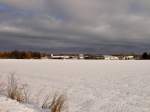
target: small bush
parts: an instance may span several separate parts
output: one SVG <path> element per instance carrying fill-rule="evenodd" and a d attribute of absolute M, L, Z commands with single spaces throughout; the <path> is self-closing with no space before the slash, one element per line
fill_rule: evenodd
<path fill-rule="evenodd" d="M 19 84 L 17 80 L 14 75 L 15 74 L 11 74 L 8 78 L 7 92 L 7 96 L 12 99 L 15 100 L 17 100 L 19 102 L 27 102 L 28 98 L 28 92 L 25 87 L 24 85 Z"/>
<path fill-rule="evenodd" d="M 62 112 L 64 110 L 65 106 L 66 99 L 65 95 L 59 95 L 59 96 L 55 94 L 53 98 L 51 99 L 53 100 L 50 100 L 50 96 L 46 96 L 42 105 L 42 108 L 45 109 L 50 109 L 50 112 Z"/>

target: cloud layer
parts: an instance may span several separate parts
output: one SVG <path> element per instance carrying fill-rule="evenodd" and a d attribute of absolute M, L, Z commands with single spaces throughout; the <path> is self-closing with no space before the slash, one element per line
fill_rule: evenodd
<path fill-rule="evenodd" d="M 150 9 L 150 3 L 146 0 L 96 0 L 32 0 L 1 0 L 0 3 L 0 49 L 3 50 L 19 49 L 52 51 L 53 52 L 85 52 L 102 53 L 106 53 L 133 52 L 139 52 L 148 51 L 150 48 L 150 31 L 149 33 L 150 25 L 150 17 L 149 13 Z"/>

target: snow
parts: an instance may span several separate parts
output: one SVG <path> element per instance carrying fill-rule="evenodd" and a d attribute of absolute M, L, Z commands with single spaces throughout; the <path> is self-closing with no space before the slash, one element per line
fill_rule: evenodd
<path fill-rule="evenodd" d="M 29 106 L 21 104 L 14 100 L 9 99 L 3 96 L 0 96 L 0 112 L 39 112 L 37 109 L 29 107 Z"/>
<path fill-rule="evenodd" d="M 149 68 L 150 64 L 150 61 L 135 60 L 123 61 L 116 60 L 111 61 L 107 60 L 63 60 L 0 60 L 0 75 L 3 80 L 11 73 L 15 73 L 21 82 L 25 84 L 27 83 L 28 87 L 32 94 L 32 97 L 35 102 L 34 103 L 40 104 L 40 100 L 39 102 L 38 99 L 42 99 L 43 95 L 50 93 L 52 97 L 56 92 L 65 94 L 67 96 L 68 112 L 150 112 L 150 72 Z M 22 103 L 21 106 L 17 106 L 13 107 L 15 111 L 9 111 L 12 112 L 25 112 L 22 107 L 23 105 Z M 0 97 L 0 108 L 7 104 L 2 102 L 5 101 L 5 97 L 4 99 Z M 26 111 L 29 112 L 36 111 L 31 109 L 32 110 Z M 16 101 L 13 105 L 18 105 Z M 6 111 L 10 106 L 6 107 Z"/>

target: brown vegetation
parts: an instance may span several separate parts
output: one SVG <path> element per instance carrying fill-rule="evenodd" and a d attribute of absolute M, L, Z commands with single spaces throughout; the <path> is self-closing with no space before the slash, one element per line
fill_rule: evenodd
<path fill-rule="evenodd" d="M 40 59 L 41 57 L 46 55 L 46 54 L 38 52 L 34 52 L 28 51 L 24 52 L 26 51 L 12 51 L 10 52 L 0 52 L 0 58 L 5 59 L 9 58 L 10 59 Z"/>
<path fill-rule="evenodd" d="M 17 80 L 14 75 L 15 74 L 11 74 L 8 78 L 7 92 L 7 96 L 12 99 L 15 100 L 17 100 L 19 102 L 27 102 L 29 97 L 28 91 L 26 89 L 24 85 L 19 84 Z"/>
<path fill-rule="evenodd" d="M 42 105 L 42 108 L 45 109 L 50 109 L 51 112 L 62 112 L 65 108 L 66 99 L 65 95 L 56 95 L 56 93 L 51 101 L 49 96 L 46 96 Z"/>
<path fill-rule="evenodd" d="M 29 99 L 29 93 L 24 85 L 20 83 L 17 82 L 19 82 L 15 76 L 16 75 L 12 74 L 8 77 L 8 82 L 6 86 L 6 89 L 1 90 L 6 93 L 5 96 L 6 94 L 8 98 L 15 100 L 21 103 L 28 103 Z M 46 109 L 50 111 L 51 112 L 62 112 L 66 111 L 67 106 L 66 103 L 66 96 L 62 94 L 58 95 L 59 94 L 56 94 L 52 97 L 49 96 L 51 95 L 47 95 L 44 99 L 43 97 L 44 100 L 43 100 L 41 108 L 44 109 Z M 4 86 L 0 84 L 0 87 L 2 87 Z M 0 93 L 1 95 L 1 91 Z"/>

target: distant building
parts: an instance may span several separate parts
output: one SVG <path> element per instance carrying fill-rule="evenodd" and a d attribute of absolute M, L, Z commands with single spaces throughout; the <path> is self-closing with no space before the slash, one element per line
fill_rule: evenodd
<path fill-rule="evenodd" d="M 112 55 L 118 57 L 120 61 L 121 60 L 135 60 L 139 59 L 139 55 L 131 54 L 115 54 L 117 55 Z"/>
<path fill-rule="evenodd" d="M 104 55 L 104 60 L 119 60 L 119 57 L 110 55 Z"/>
<path fill-rule="evenodd" d="M 135 59 L 134 56 L 125 56 L 124 55 L 123 60 L 134 60 Z"/>
<path fill-rule="evenodd" d="M 84 59 L 84 54 L 79 54 L 79 59 Z"/>
<path fill-rule="evenodd" d="M 51 54 L 51 58 L 54 59 L 70 59 L 70 56 L 66 55 L 57 55 Z"/>

